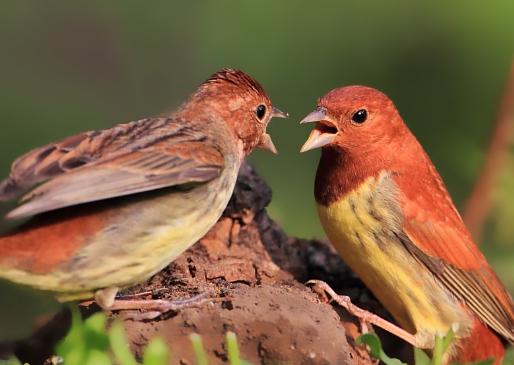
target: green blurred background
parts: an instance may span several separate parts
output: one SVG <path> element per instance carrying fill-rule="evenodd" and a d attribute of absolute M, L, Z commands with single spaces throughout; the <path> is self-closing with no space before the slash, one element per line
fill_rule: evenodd
<path fill-rule="evenodd" d="M 3 2 L 0 8 L 0 176 L 7 177 L 12 160 L 31 149 L 63 137 L 87 130 L 98 129 L 158 114 L 176 107 L 199 85 L 213 73 L 224 67 L 239 68 L 256 78 L 265 88 L 276 106 L 291 115 L 289 120 L 275 119 L 268 129 L 279 151 L 277 157 L 265 151 L 254 152 L 250 159 L 274 191 L 269 213 L 292 235 L 309 238 L 324 236 L 316 215 L 312 191 L 319 150 L 299 155 L 299 150 L 313 126 L 299 126 L 299 120 L 313 109 L 317 99 L 333 88 L 356 83 L 379 88 L 394 100 L 404 119 L 430 155 L 459 208 L 466 202 L 481 165 L 514 53 L 514 3 L 510 1 L 457 0 L 452 2 L 374 1 L 199 1 L 96 1 L 40 1 Z M 514 293 L 514 180 L 512 162 L 507 166 L 495 194 L 495 200 L 481 247 L 510 290 Z M 1 204 L 0 213 L 6 212 L 13 205 Z"/>

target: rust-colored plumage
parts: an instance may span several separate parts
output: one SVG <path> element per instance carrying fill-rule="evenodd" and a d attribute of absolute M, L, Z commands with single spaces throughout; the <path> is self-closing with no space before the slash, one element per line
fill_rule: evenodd
<path fill-rule="evenodd" d="M 84 299 L 95 296 L 103 307 L 110 308 L 117 289 L 137 284 L 157 272 L 205 234 L 221 215 L 232 193 L 239 168 L 245 157 L 256 147 L 276 151 L 266 130 L 271 117 L 287 117 L 273 106 L 266 92 L 253 78 L 238 70 L 225 69 L 216 73 L 197 89 L 176 112 L 119 125 L 107 130 L 85 132 L 31 151 L 13 162 L 10 177 L 0 183 L 0 200 L 9 200 L 25 192 L 19 206 L 6 216 L 12 219 L 33 216 L 29 221 L 0 237 L 0 277 L 54 292 L 63 300 Z M 43 183 L 29 191 L 35 183 Z"/>
<path fill-rule="evenodd" d="M 469 362 L 492 357 L 499 363 L 503 357 L 505 340 L 514 344 L 514 303 L 471 238 L 440 177 L 423 149 L 404 123 L 394 105 L 383 93 L 368 87 L 351 86 L 331 91 L 318 101 L 317 109 L 302 121 L 318 123 L 301 151 L 322 147 L 322 153 L 315 181 L 315 195 L 321 220 L 329 238 L 341 255 L 384 304 L 403 328 L 414 334 L 416 345 L 430 350 L 437 329 L 444 333 L 456 322 L 459 329 L 445 361 Z"/>

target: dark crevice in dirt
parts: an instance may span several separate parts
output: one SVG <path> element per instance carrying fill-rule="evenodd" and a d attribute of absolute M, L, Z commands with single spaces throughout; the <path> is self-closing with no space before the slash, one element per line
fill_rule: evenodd
<path fill-rule="evenodd" d="M 269 218 L 265 209 L 271 200 L 271 190 L 247 163 L 241 169 L 236 189 L 222 217 L 207 235 L 154 277 L 124 292 L 128 294 L 165 288 L 170 291 L 154 291 L 145 298 L 187 298 L 209 290 L 214 298 L 212 302 L 188 308 L 175 313 L 167 313 L 154 320 L 144 322 L 129 320 L 124 321 L 130 348 L 139 359 L 148 342 L 156 336 L 161 336 L 171 348 L 173 356 L 171 364 L 196 364 L 188 335 L 194 332 L 200 334 L 210 363 L 228 363 L 224 337 L 229 330 L 236 333 L 242 358 L 255 364 L 371 364 L 369 356 L 364 346 L 354 347 L 354 340 L 359 334 L 358 321 L 341 308 L 333 307 L 323 302 L 303 283 L 310 279 L 324 280 L 338 292 L 350 296 L 355 303 L 382 316 L 388 316 L 371 294 L 325 241 L 289 238 L 277 223 Z M 52 353 L 53 344 L 65 334 L 69 324 L 69 313 L 62 312 L 30 339 L 11 344 L 20 360 L 35 365 L 43 363 Z M 83 315 L 87 316 L 99 310 L 95 304 L 82 308 Z M 388 351 L 401 347 L 401 342 L 393 340 Z M 123 316 L 123 312 L 110 314 L 112 318 Z"/>

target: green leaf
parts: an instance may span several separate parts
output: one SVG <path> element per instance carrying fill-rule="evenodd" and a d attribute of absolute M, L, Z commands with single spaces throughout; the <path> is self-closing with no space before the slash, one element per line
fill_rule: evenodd
<path fill-rule="evenodd" d="M 369 334 L 363 334 L 358 337 L 355 342 L 357 346 L 363 343 L 369 346 L 371 355 L 376 358 L 379 359 L 383 350 L 382 349 L 380 340 L 376 335 L 368 333 Z"/>
<path fill-rule="evenodd" d="M 443 353 L 445 352 L 453 339 L 455 334 L 453 330 L 451 328 L 446 335 L 444 337 L 442 343 L 442 349 Z"/>
<path fill-rule="evenodd" d="M 0 365 L 21 365 L 21 364 L 18 359 L 14 357 L 15 358 L 11 358 L 8 360 L 4 360 L 0 359 Z"/>
<path fill-rule="evenodd" d="M 93 348 L 94 349 L 90 349 L 87 353 L 87 361 L 83 364 L 86 365 L 112 365 L 112 362 L 108 354 L 101 350 Z M 67 365 L 67 361 L 63 364 Z"/>
<path fill-rule="evenodd" d="M 106 321 L 106 317 L 104 313 L 96 313 L 90 317 L 84 322 L 84 326 L 87 330 L 98 333 L 106 333 L 105 327 Z"/>
<path fill-rule="evenodd" d="M 231 365 L 241 365 L 240 353 L 238 347 L 236 336 L 237 335 L 233 332 L 227 332 L 226 335 L 227 340 L 228 356 Z"/>
<path fill-rule="evenodd" d="M 450 328 L 444 337 L 441 332 L 437 331 L 435 338 L 435 342 L 433 354 L 433 357 L 430 363 L 432 365 L 441 365 L 442 361 L 443 355 L 447 349 L 454 337 L 454 335 L 458 328 L 456 324 Z"/>
<path fill-rule="evenodd" d="M 400 360 L 388 357 L 384 352 L 381 346 L 380 340 L 375 334 L 367 333 L 369 334 L 364 334 L 360 336 L 356 340 L 356 344 L 359 345 L 363 343 L 369 346 L 371 355 L 376 358 L 381 360 L 387 365 L 404 365 Z"/>
<path fill-rule="evenodd" d="M 435 342 L 432 359 L 430 363 L 432 365 L 442 365 L 443 347 L 443 337 L 439 330 L 438 332 L 437 330 L 435 337 Z"/>
<path fill-rule="evenodd" d="M 0 365 L 22 365 L 22 363 L 19 360 L 16 356 L 12 355 L 9 359 L 10 360 L 1 360 L 0 358 Z M 27 365 L 26 363 L 23 365 Z"/>
<path fill-rule="evenodd" d="M 134 358 L 131 352 L 125 339 L 123 324 L 120 320 L 115 320 L 112 325 L 109 336 L 111 344 L 111 348 L 114 354 L 117 361 L 122 365 L 138 365 Z"/>
<path fill-rule="evenodd" d="M 75 307 L 69 306 L 72 316 L 72 322 L 71 327 L 67 335 L 62 342 L 59 343 L 56 347 L 56 355 L 65 359 L 67 365 L 79 365 L 84 363 L 86 350 L 86 345 L 84 341 L 84 325 L 79 310 Z"/>
<path fill-rule="evenodd" d="M 89 352 L 91 350 L 98 350 L 102 352 L 106 352 L 109 347 L 109 337 L 107 334 L 105 327 L 107 319 L 106 315 L 103 313 L 97 313 L 87 319 L 84 323 L 84 329 L 83 340 L 86 345 L 86 352 Z"/>
<path fill-rule="evenodd" d="M 207 358 L 206 354 L 203 347 L 201 336 L 195 333 L 194 333 L 189 336 L 189 337 L 192 344 L 193 348 L 198 364 L 199 365 L 208 365 Z"/>
<path fill-rule="evenodd" d="M 429 365 L 431 360 L 430 359 L 428 355 L 422 350 L 418 348 L 415 347 L 414 350 L 414 354 L 415 364 L 418 365 Z"/>
<path fill-rule="evenodd" d="M 143 365 L 165 365 L 169 362 L 170 352 L 166 344 L 162 338 L 157 337 L 152 339 L 145 350 L 143 356 Z"/>

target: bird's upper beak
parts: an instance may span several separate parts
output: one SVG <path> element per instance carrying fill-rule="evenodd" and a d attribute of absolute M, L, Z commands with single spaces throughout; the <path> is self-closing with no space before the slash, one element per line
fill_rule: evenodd
<path fill-rule="evenodd" d="M 285 113 L 276 108 L 273 108 L 272 117 L 289 118 L 289 117 L 288 113 Z"/>
<path fill-rule="evenodd" d="M 333 122 L 329 121 L 327 116 L 325 112 L 326 109 L 323 107 L 319 107 L 304 118 L 300 123 L 300 124 L 312 122 L 316 122 L 315 129 L 311 133 L 309 137 L 302 147 L 300 152 L 304 152 L 312 149 L 321 147 L 330 143 L 334 140 L 338 131 L 337 127 Z"/>
<path fill-rule="evenodd" d="M 273 143 L 271 138 L 269 134 L 264 133 L 261 137 L 257 147 L 267 150 L 275 154 L 279 153 L 278 152 Z M 288 118 L 289 117 L 288 113 L 285 113 L 276 108 L 273 108 L 272 115 L 272 117 Z"/>

